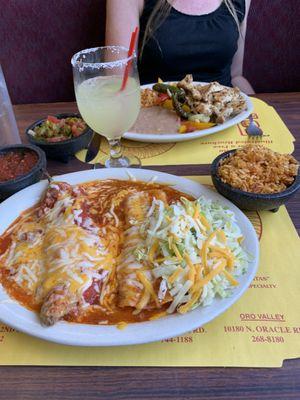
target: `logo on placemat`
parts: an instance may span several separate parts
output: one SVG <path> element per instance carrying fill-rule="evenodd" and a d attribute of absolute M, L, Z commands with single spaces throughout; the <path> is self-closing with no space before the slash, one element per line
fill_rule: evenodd
<path fill-rule="evenodd" d="M 131 141 L 124 139 L 122 141 L 122 146 L 124 155 L 128 154 L 132 154 L 136 156 L 141 159 L 145 159 L 161 155 L 167 152 L 175 147 L 176 143 L 161 143 L 157 144 L 153 143 L 146 143 Z M 105 154 L 109 154 L 109 148 L 108 143 L 106 139 L 102 138 L 101 140 L 100 151 Z"/>
<path fill-rule="evenodd" d="M 249 125 L 250 121 L 249 122 L 249 118 L 247 118 L 237 125 L 238 130 L 240 135 L 243 136 L 247 137 L 248 136 L 246 130 L 246 129 Z M 261 127 L 259 120 L 259 117 L 257 113 L 252 113 L 253 120 L 257 127 Z M 270 136 L 269 134 L 265 134 L 264 132 L 263 136 L 265 137 Z M 253 139 L 260 140 L 260 138 L 259 138 L 255 138 Z"/>

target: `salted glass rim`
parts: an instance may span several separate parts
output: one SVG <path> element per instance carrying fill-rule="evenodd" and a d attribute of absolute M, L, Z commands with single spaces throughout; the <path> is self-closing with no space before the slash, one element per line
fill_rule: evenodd
<path fill-rule="evenodd" d="M 128 57 L 112 61 L 104 62 L 85 62 L 83 59 L 79 64 L 78 58 L 82 55 L 98 51 L 100 49 L 122 50 L 128 53 L 128 48 L 121 46 L 100 46 L 98 47 L 90 48 L 82 50 L 74 54 L 71 59 L 71 63 L 73 67 L 78 67 L 83 68 L 87 67 L 92 68 L 111 68 L 120 67 L 126 65 L 128 62 L 136 57 L 136 52 L 134 51 L 132 55 Z"/>

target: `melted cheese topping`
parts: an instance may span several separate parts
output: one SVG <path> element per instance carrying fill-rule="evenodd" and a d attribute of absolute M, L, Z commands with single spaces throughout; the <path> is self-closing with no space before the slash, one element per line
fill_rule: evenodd
<path fill-rule="evenodd" d="M 63 194 L 55 203 L 52 209 L 47 210 L 43 216 L 39 218 L 38 213 L 33 213 L 20 225 L 20 229 L 13 233 L 13 243 L 7 253 L 6 266 L 9 270 L 13 280 L 27 292 L 35 296 L 38 301 L 44 299 L 47 294 L 57 286 L 67 284 L 69 291 L 80 298 L 86 289 L 92 285 L 93 280 L 102 280 L 107 277 L 111 269 L 112 255 L 98 234 L 98 228 L 88 216 L 83 222 L 83 211 L 80 207 L 81 197 L 74 198 L 73 194 Z"/>

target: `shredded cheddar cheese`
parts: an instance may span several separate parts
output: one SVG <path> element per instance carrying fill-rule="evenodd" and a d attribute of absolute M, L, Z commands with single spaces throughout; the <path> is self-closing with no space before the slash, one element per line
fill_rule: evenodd
<path fill-rule="evenodd" d="M 117 327 L 119 330 L 123 330 L 126 329 L 127 325 L 128 327 L 128 323 L 122 321 L 118 323 L 117 322 Z"/>
<path fill-rule="evenodd" d="M 180 267 L 178 267 L 172 275 L 168 278 L 168 282 L 172 284 L 178 277 L 180 274 L 184 272 L 184 270 Z"/>
<path fill-rule="evenodd" d="M 204 286 L 213 278 L 221 272 L 223 271 L 227 263 L 226 260 L 222 259 L 221 259 L 214 267 L 204 278 L 199 280 L 197 284 L 197 290 Z"/>
<path fill-rule="evenodd" d="M 222 272 L 230 282 L 233 286 L 238 286 L 239 284 L 239 283 L 225 268 Z"/>
<path fill-rule="evenodd" d="M 155 240 L 149 252 L 148 257 L 150 262 L 153 262 L 154 257 L 155 253 L 158 248 L 159 245 L 158 240 Z"/>
<path fill-rule="evenodd" d="M 211 227 L 206 218 L 201 214 L 200 213 L 199 218 L 200 220 L 203 225 L 205 226 L 206 230 L 210 230 L 211 228 Z"/>
<path fill-rule="evenodd" d="M 175 243 L 173 243 L 172 248 L 175 254 L 179 261 L 181 261 L 183 259 Z"/>
<path fill-rule="evenodd" d="M 156 294 L 152 284 L 146 277 L 144 273 L 140 271 L 137 271 L 137 276 L 138 278 L 144 286 L 145 290 L 148 291 L 158 307 L 159 307 L 159 302 Z"/>

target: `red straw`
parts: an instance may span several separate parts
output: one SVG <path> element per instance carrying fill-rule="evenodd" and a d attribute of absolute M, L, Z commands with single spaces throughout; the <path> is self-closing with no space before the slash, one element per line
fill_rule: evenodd
<path fill-rule="evenodd" d="M 138 32 L 138 28 L 137 26 L 133 32 L 132 31 L 131 37 L 129 49 L 128 53 L 128 57 L 131 57 L 134 51 L 137 37 Z M 131 65 L 132 61 L 132 60 L 133 59 L 129 60 L 127 64 L 124 72 L 122 84 L 121 89 L 121 91 L 125 89 L 128 78 Z"/>

